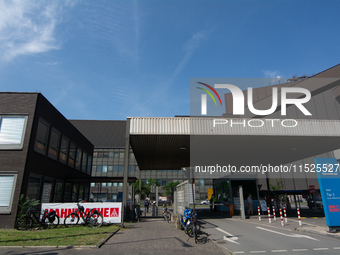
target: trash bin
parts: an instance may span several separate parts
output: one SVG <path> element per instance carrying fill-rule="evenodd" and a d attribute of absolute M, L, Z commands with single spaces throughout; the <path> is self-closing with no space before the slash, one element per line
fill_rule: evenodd
<path fill-rule="evenodd" d="M 230 206 L 229 204 L 229 212 L 230 216 L 233 216 L 234 214 L 234 207 L 232 203 Z"/>

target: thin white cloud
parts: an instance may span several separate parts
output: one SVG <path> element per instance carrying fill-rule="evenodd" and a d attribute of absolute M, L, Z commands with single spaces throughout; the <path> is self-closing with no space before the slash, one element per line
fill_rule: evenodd
<path fill-rule="evenodd" d="M 192 37 L 186 41 L 183 48 L 185 52 L 185 54 L 175 70 L 172 76 L 172 78 L 176 77 L 185 67 L 187 65 L 195 51 L 197 50 L 202 40 L 208 37 L 209 33 L 206 31 L 201 31 L 197 33 L 192 35 Z"/>
<path fill-rule="evenodd" d="M 0 54 L 4 61 L 10 61 L 18 56 L 41 53 L 60 48 L 60 42 L 57 41 L 55 37 L 55 29 L 61 20 L 62 7 L 60 2 L 40 1 L 19 1 L 21 0 L 6 1 L 2 0 L 0 3 Z"/>

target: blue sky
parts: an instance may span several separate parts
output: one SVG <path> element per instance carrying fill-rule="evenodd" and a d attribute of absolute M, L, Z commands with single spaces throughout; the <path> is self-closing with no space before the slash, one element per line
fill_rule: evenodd
<path fill-rule="evenodd" d="M 68 119 L 124 119 L 128 116 L 165 117 L 190 114 L 190 78 L 227 78 L 290 77 L 294 75 L 311 75 L 322 71 L 340 63 L 340 29 L 339 1 L 188 1 L 149 1 L 8 1 L 0 0 L 0 91 L 17 91 L 40 92 Z"/>

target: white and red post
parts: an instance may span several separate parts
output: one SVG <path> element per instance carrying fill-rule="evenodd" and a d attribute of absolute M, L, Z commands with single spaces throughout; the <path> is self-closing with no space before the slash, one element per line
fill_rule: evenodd
<path fill-rule="evenodd" d="M 283 217 L 282 213 L 282 209 L 280 207 L 280 213 L 281 225 L 284 226 Z"/>
<path fill-rule="evenodd" d="M 299 226 L 302 226 L 301 217 L 300 216 L 300 212 L 299 208 L 297 208 L 298 218 L 299 222 Z"/>
<path fill-rule="evenodd" d="M 275 222 L 276 220 L 276 216 L 275 207 L 273 205 L 273 216 Z"/>
<path fill-rule="evenodd" d="M 271 223 L 271 216 L 270 211 L 270 207 L 268 207 L 268 215 L 269 223 Z"/>
<path fill-rule="evenodd" d="M 285 223 L 287 223 L 288 222 L 287 217 L 286 208 L 284 206 L 284 211 Z"/>
<path fill-rule="evenodd" d="M 261 221 L 261 215 L 260 210 L 260 206 L 258 206 L 258 211 L 259 221 Z"/>

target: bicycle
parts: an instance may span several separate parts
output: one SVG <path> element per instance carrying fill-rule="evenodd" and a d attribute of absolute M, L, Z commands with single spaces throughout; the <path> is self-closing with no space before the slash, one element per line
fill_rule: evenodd
<path fill-rule="evenodd" d="M 162 214 L 162 217 L 164 217 L 164 220 L 169 222 L 171 219 L 171 215 L 169 211 L 168 210 L 167 205 L 165 205 L 164 210 Z"/>
<path fill-rule="evenodd" d="M 190 237 L 194 237 L 195 243 L 199 242 L 198 241 L 198 234 L 200 231 L 200 224 L 197 220 L 197 210 L 195 216 L 192 210 L 190 213 L 190 218 L 186 225 L 185 230 L 186 234 Z"/>
<path fill-rule="evenodd" d="M 47 209 L 45 209 L 42 215 L 43 215 L 40 220 L 39 218 L 40 217 L 36 215 L 36 211 L 33 206 L 30 206 L 27 210 L 25 215 L 21 217 L 17 220 L 16 225 L 17 230 L 27 230 L 33 228 L 33 225 L 34 221 L 38 224 L 38 228 L 42 227 L 47 229 L 51 226 L 53 227 L 51 228 L 56 228 L 59 224 L 59 218 L 56 214 L 54 210 L 50 212 L 49 213 Z"/>
<path fill-rule="evenodd" d="M 80 218 L 80 216 L 86 225 L 87 223 L 90 227 L 94 228 L 98 228 L 102 226 L 103 222 L 103 217 L 100 212 L 99 212 L 95 209 L 89 209 L 88 213 L 85 212 L 85 208 L 78 203 L 77 202 L 78 209 L 74 212 L 69 214 L 65 217 L 64 222 L 65 227 L 69 228 L 74 227 L 79 223 Z"/>

